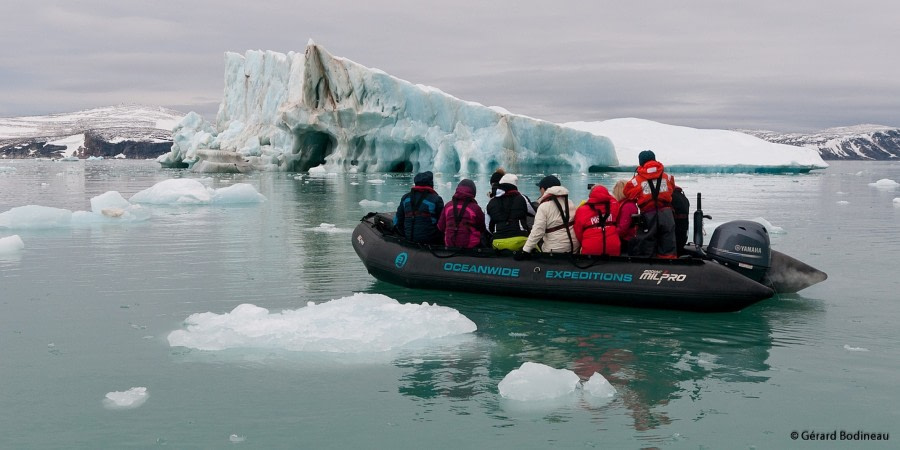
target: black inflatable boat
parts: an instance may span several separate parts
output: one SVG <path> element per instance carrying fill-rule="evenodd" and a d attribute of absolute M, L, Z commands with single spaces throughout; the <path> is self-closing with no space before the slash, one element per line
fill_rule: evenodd
<path fill-rule="evenodd" d="M 491 249 L 454 249 L 410 243 L 392 229 L 392 214 L 371 213 L 363 218 L 352 234 L 352 245 L 371 275 L 380 280 L 408 287 L 474 292 L 488 294 L 598 303 L 625 306 L 702 311 L 736 311 L 780 293 L 792 293 L 826 279 L 826 274 L 791 257 L 770 249 L 767 231 L 761 224 L 749 221 L 729 222 L 717 227 L 708 246 L 702 246 L 702 234 L 694 236 L 696 244 L 685 246 L 691 253 L 678 259 L 667 259 L 559 254 L 538 254 L 526 260 L 515 260 L 510 252 Z M 695 215 L 695 229 L 702 230 L 702 211 Z"/>

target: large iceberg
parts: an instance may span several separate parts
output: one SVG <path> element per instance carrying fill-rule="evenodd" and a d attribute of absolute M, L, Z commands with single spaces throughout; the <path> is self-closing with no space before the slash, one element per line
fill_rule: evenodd
<path fill-rule="evenodd" d="M 461 100 L 432 87 L 413 84 L 343 58 L 335 57 L 311 41 L 304 53 L 248 52 L 244 55 L 225 53 L 225 92 L 214 127 L 195 114 L 189 114 L 174 130 L 173 150 L 157 159 L 165 167 L 190 167 L 199 172 L 241 172 L 254 169 L 293 171 L 304 171 L 323 164 L 330 170 L 376 172 L 432 170 L 447 173 L 484 173 L 501 166 L 517 172 L 588 171 L 592 166 L 609 167 L 618 165 L 612 142 L 605 137 Z"/>
<path fill-rule="evenodd" d="M 663 164 L 686 167 L 737 167 L 740 172 L 762 167 L 778 171 L 806 171 L 827 166 L 814 150 L 772 143 L 741 133 L 722 130 L 699 130 L 634 119 L 556 124 L 458 99 L 433 87 L 413 84 L 329 53 L 311 40 L 303 53 L 262 51 L 225 54 L 225 92 L 214 126 L 195 113 L 188 114 L 173 130 L 173 150 L 157 159 L 164 167 L 189 167 L 198 172 L 241 172 L 260 170 L 304 172 L 319 165 L 327 172 L 349 171 L 376 172 L 415 172 L 426 170 L 448 173 L 487 173 L 499 166 L 518 173 L 581 172 L 596 170 L 632 170 L 636 164 L 636 153 L 647 148 L 655 150 Z"/>

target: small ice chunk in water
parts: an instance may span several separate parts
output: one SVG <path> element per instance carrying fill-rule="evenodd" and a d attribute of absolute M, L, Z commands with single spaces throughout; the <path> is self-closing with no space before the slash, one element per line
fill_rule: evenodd
<path fill-rule="evenodd" d="M 873 183 L 869 183 L 869 187 L 870 186 L 880 189 L 893 189 L 900 186 L 900 183 L 890 179 L 881 179 Z"/>
<path fill-rule="evenodd" d="M 146 387 L 133 387 L 130 389 L 123 392 L 116 391 L 107 393 L 103 402 L 105 407 L 109 409 L 131 409 L 139 407 L 146 401 L 149 396 Z"/>
<path fill-rule="evenodd" d="M 785 234 L 784 228 L 776 226 L 767 220 L 761 217 L 757 217 L 751 220 L 761 224 L 764 226 L 769 234 Z"/>
<path fill-rule="evenodd" d="M 126 210 L 133 205 L 116 191 L 109 191 L 105 193 L 92 198 L 90 199 L 91 208 L 94 213 L 103 213 L 103 210 L 110 209 Z"/>
<path fill-rule="evenodd" d="M 194 179 L 168 179 L 160 182 L 151 187 L 138 192 L 131 197 L 130 201 L 136 203 L 163 204 L 198 204 L 209 203 L 211 199 L 210 191 L 201 183 Z"/>
<path fill-rule="evenodd" d="M 266 309 L 250 304 L 237 305 L 230 313 L 218 314 L 210 312 L 194 314 L 185 319 L 185 329 L 172 331 L 168 336 L 169 345 L 212 351 L 234 348 L 277 349 L 310 352 L 361 353 L 389 351 L 413 342 L 467 334 L 475 331 L 477 326 L 455 309 L 434 305 L 403 304 L 385 295 L 357 293 L 352 296 L 317 304 L 308 304 L 302 308 L 271 313 Z"/>
<path fill-rule="evenodd" d="M 320 165 L 315 167 L 308 169 L 308 174 L 313 177 L 337 176 L 337 173 L 333 172 L 329 172 L 324 165 Z"/>
<path fill-rule="evenodd" d="M 245 183 L 239 183 L 219 189 L 206 188 L 201 182 L 194 179 L 169 179 L 158 183 L 133 195 L 130 199 L 130 202 L 163 205 L 172 204 L 185 205 L 196 204 L 200 205 L 213 203 L 220 204 L 249 203 L 258 203 L 266 200 L 265 196 L 256 191 L 252 185 Z"/>
<path fill-rule="evenodd" d="M 0 214 L 0 228 L 37 229 L 45 229 L 71 225 L 72 211 L 64 209 L 34 205 L 25 205 L 27 206 L 16 207 Z"/>
<path fill-rule="evenodd" d="M 526 362 L 506 375 L 498 385 L 499 392 L 502 397 L 509 399 L 523 401 L 548 400 L 564 396 L 573 393 L 581 379 L 572 371 L 564 369 L 556 369 L 543 364 Z"/>
<path fill-rule="evenodd" d="M 17 253 L 22 250 L 25 246 L 21 238 L 17 235 L 13 235 L 6 237 L 0 238 L 0 255 L 5 255 Z"/>
<path fill-rule="evenodd" d="M 352 229 L 337 228 L 334 224 L 322 223 L 319 226 L 311 229 L 312 231 L 328 233 L 347 233 L 352 232 Z"/>
<path fill-rule="evenodd" d="M 246 437 L 241 435 L 234 434 L 230 434 L 229 441 L 233 443 L 240 443 L 246 441 Z"/>
<path fill-rule="evenodd" d="M 233 185 L 215 190 L 212 196 L 212 202 L 218 204 L 229 203 L 227 204 L 248 203 L 259 203 L 267 201 L 266 197 L 258 192 L 252 185 L 245 183 L 238 183 Z"/>
<path fill-rule="evenodd" d="M 588 381 L 583 384 L 583 388 L 586 393 L 588 393 L 594 397 L 607 398 L 613 397 L 617 391 L 601 374 L 595 372 Z"/>
<path fill-rule="evenodd" d="M 868 352 L 870 350 L 869 349 L 861 347 L 852 347 L 848 345 L 845 344 L 843 348 L 848 351 L 864 352 Z"/>
<path fill-rule="evenodd" d="M 377 208 L 385 206 L 385 203 L 380 201 L 364 199 L 359 202 L 360 206 L 364 208 Z"/>

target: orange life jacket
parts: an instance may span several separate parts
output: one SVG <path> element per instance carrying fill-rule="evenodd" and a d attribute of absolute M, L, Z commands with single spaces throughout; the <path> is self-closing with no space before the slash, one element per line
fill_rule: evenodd
<path fill-rule="evenodd" d="M 626 198 L 632 199 L 636 201 L 641 211 L 653 210 L 665 207 L 670 207 L 672 200 L 672 194 L 676 186 L 674 181 L 674 177 L 664 172 L 664 166 L 656 160 L 649 161 L 637 169 L 637 173 L 625 186 L 624 191 Z M 657 190 L 656 201 L 654 201 L 653 190 Z"/>

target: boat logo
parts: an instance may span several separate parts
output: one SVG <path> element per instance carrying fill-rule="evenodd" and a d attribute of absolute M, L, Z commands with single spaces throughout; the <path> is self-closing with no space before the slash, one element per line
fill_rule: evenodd
<path fill-rule="evenodd" d="M 738 252 L 748 252 L 753 253 L 762 254 L 762 249 L 758 247 L 746 246 L 738 244 L 733 248 Z"/>
<path fill-rule="evenodd" d="M 405 252 L 401 252 L 396 257 L 394 262 L 396 267 L 402 269 L 405 265 L 408 259 L 408 254 Z"/>
<path fill-rule="evenodd" d="M 656 270 L 648 269 L 643 272 L 639 278 L 641 280 L 645 280 L 656 281 L 658 286 L 662 281 L 683 282 L 687 276 L 686 274 L 679 274 L 671 273 L 667 270 Z"/>
<path fill-rule="evenodd" d="M 365 245 L 364 240 L 361 235 L 357 235 L 357 241 L 358 241 L 360 245 Z"/>

